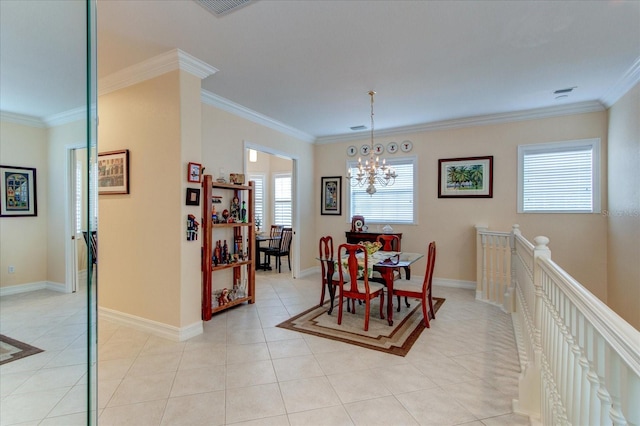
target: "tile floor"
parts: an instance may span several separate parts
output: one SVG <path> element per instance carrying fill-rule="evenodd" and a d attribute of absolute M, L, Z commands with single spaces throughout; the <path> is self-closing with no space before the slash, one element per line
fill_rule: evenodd
<path fill-rule="evenodd" d="M 426 329 L 406 357 L 399 357 L 274 327 L 278 323 L 319 301 L 319 275 L 293 280 L 286 274 L 269 271 L 257 273 L 257 304 L 241 306 L 215 316 L 204 325 L 204 334 L 183 342 L 174 342 L 104 320 L 99 322 L 98 365 L 98 425 L 315 425 L 529 425 L 528 419 L 511 413 L 511 400 L 517 397 L 518 364 L 510 318 L 496 307 L 474 301 L 474 291 L 436 287 L 433 294 L 447 299 L 430 329 Z M 84 394 L 87 388 L 85 358 L 85 297 L 82 293 L 67 295 L 44 290 L 0 298 L 0 332 L 44 349 L 44 353 L 0 366 L 0 425 L 84 425 Z"/>

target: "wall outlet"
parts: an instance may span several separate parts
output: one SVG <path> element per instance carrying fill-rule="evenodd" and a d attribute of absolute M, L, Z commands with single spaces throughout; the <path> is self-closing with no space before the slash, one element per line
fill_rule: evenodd
<path fill-rule="evenodd" d="M 8 273 L 11 274 L 15 273 L 15 267 L 12 265 L 8 267 Z"/>

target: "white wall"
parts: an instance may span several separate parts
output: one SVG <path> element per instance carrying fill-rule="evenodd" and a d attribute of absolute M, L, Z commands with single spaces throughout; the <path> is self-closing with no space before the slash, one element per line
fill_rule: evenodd
<path fill-rule="evenodd" d="M 0 288 L 5 289 L 11 286 L 26 284 L 42 283 L 47 281 L 47 236 L 48 198 L 48 162 L 47 129 L 33 127 L 0 120 L 0 164 L 7 166 L 27 167 L 36 169 L 37 203 L 37 217 L 0 217 Z M 15 273 L 9 275 L 8 266 L 15 266 Z"/>
<path fill-rule="evenodd" d="M 640 310 L 637 305 L 640 300 L 640 130 L 640 84 L 638 84 L 609 109 L 609 201 L 606 213 L 608 221 L 608 305 L 636 328 L 640 330 Z"/>

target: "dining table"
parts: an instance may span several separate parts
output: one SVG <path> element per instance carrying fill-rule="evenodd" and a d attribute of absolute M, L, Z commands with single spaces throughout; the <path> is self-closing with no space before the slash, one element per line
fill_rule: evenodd
<path fill-rule="evenodd" d="M 393 326 L 393 298 L 394 272 L 399 268 L 407 269 L 415 262 L 424 257 L 424 253 L 398 252 L 378 251 L 368 256 L 368 264 L 366 270 L 367 274 L 370 280 L 374 271 L 379 272 L 387 289 L 387 295 L 388 299 L 387 308 L 387 319 L 389 326 Z M 329 258 L 327 264 L 327 282 L 330 283 L 335 272 L 337 261 Z M 333 285 L 329 285 L 329 290 L 331 302 L 328 314 L 332 314 L 335 293 L 335 289 Z M 359 263 L 361 261 L 362 267 L 358 269 L 361 275 L 365 274 L 364 261 L 364 254 L 359 255 Z M 347 273 L 343 265 L 343 273 Z M 318 260 L 324 260 L 319 257 Z M 347 258 L 345 257 L 342 262 Z"/>
<path fill-rule="evenodd" d="M 260 250 L 261 243 L 265 241 L 271 243 L 271 241 L 279 241 L 282 237 L 278 235 L 279 236 L 260 235 L 256 234 L 255 240 L 256 242 L 255 251 L 256 249 L 256 258 L 258 262 L 256 266 L 256 269 L 268 270 L 272 270 L 271 265 L 266 261 L 267 257 L 265 254 L 265 261 L 263 262 L 261 261 Z"/>

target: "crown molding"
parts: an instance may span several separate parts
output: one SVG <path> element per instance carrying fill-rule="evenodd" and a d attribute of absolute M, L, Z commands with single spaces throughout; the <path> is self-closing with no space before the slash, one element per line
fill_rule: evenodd
<path fill-rule="evenodd" d="M 41 128 L 45 128 L 48 126 L 44 121 L 37 117 L 15 113 L 4 111 L 0 111 L 0 120 L 22 125 L 33 127 Z"/>
<path fill-rule="evenodd" d="M 202 79 L 214 74 L 219 70 L 179 49 L 174 49 L 167 52 L 116 72 L 99 80 L 98 89 L 98 94 L 101 95 L 130 86 L 166 73 L 172 71 L 180 69 L 188 72 Z"/>
<path fill-rule="evenodd" d="M 583 102 L 565 105 L 512 112 L 486 115 L 441 121 L 381 130 L 376 130 L 376 136 L 394 136 L 402 134 L 451 129 L 496 124 L 561 116 L 603 111 L 605 108 L 599 101 L 586 101 Z M 322 137 L 316 138 L 316 143 L 320 144 L 340 142 L 365 139 L 370 135 L 369 131 Z"/>
<path fill-rule="evenodd" d="M 306 142 L 312 143 L 316 140 L 314 136 L 308 134 L 259 113 L 206 90 L 201 89 L 201 101 L 205 104 L 219 108 L 228 112 L 246 119 L 253 122 L 294 137 Z"/>
<path fill-rule="evenodd" d="M 48 116 L 43 118 L 43 121 L 46 123 L 47 127 L 53 127 L 58 126 L 72 122 L 86 119 L 86 112 L 87 110 L 85 106 L 73 109 L 59 113 Z"/>
<path fill-rule="evenodd" d="M 636 60 L 626 73 L 617 81 L 599 101 L 608 108 L 609 108 L 637 84 L 640 82 L 640 57 L 636 59 Z"/>

